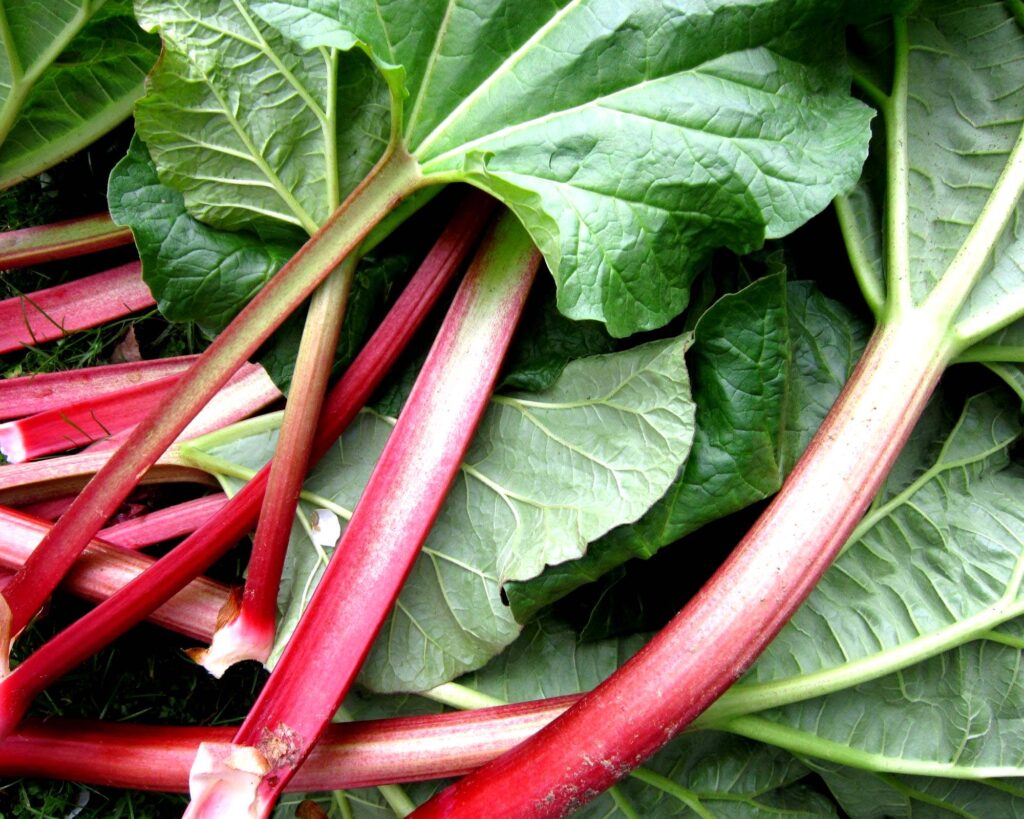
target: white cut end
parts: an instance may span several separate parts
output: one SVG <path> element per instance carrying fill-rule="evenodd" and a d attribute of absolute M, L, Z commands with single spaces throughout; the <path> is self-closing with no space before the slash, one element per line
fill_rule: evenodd
<path fill-rule="evenodd" d="M 189 779 L 190 804 L 182 819 L 259 819 L 262 815 L 258 797 L 258 787 L 262 778 L 269 770 L 269 766 L 261 753 L 253 747 L 235 745 L 231 743 L 201 743 L 191 769 Z"/>
<path fill-rule="evenodd" d="M 233 620 L 217 629 L 208 649 L 193 649 L 188 651 L 189 656 L 217 678 L 222 677 L 226 670 L 236 663 L 246 660 L 255 660 L 265 664 L 273 647 L 274 633 L 272 629 L 261 629 L 252 624 L 243 611 Z"/>
<path fill-rule="evenodd" d="M 23 463 L 28 459 L 23 434 L 17 422 L 0 423 L 0 453 L 10 464 Z"/>
<path fill-rule="evenodd" d="M 315 510 L 311 517 L 310 524 L 311 536 L 315 546 L 334 548 L 341 536 L 341 525 L 339 517 L 330 510 L 320 508 Z"/>

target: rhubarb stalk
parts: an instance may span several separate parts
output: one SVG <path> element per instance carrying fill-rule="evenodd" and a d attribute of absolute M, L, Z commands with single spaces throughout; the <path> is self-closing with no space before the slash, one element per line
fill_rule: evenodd
<path fill-rule="evenodd" d="M 375 224 L 421 184 L 418 164 L 400 148 L 389 151 L 376 168 L 297 254 L 287 263 L 206 350 L 162 409 L 142 422 L 78 496 L 33 555 L 4 591 L 3 597 L 8 610 L 8 640 L 21 631 L 91 539 L 116 510 L 150 466 L 231 375 L 340 262 L 353 251 Z"/>
<path fill-rule="evenodd" d="M 140 262 L 131 262 L 110 270 L 50 288 L 0 301 L 0 353 L 6 353 L 65 336 L 70 332 L 94 327 L 109 321 L 155 306 L 155 301 L 141 277 Z"/>
<path fill-rule="evenodd" d="M 91 216 L 34 227 L 20 229 L 0 234 L 0 270 L 35 265 L 100 251 L 133 243 L 130 229 L 115 225 L 108 214 L 102 213 Z"/>
<path fill-rule="evenodd" d="M 396 425 L 318 587 L 264 689 L 231 744 L 202 746 L 192 771 L 190 818 L 235 815 L 267 816 L 282 789 L 311 750 L 338 707 L 360 667 L 438 513 L 488 401 L 503 358 L 541 257 L 515 216 L 507 213 L 490 233 L 459 290 Z"/>
<path fill-rule="evenodd" d="M 534 738 L 438 795 L 414 814 L 418 817 L 476 817 L 500 804 L 502 816 L 563 816 L 615 782 L 689 724 L 749 667 L 802 602 L 848 538 L 885 477 L 946 365 L 972 344 L 1021 317 L 1021 300 L 1004 297 L 998 305 L 979 313 L 969 299 L 980 282 L 987 282 L 1005 230 L 1017 216 L 1024 185 L 1024 129 L 1020 130 L 980 212 L 941 275 L 912 268 L 911 237 L 915 203 L 910 201 L 909 119 L 911 46 L 906 19 L 897 17 L 894 24 L 892 89 L 888 95 L 873 85 L 870 95 L 885 115 L 887 164 L 884 296 L 879 280 L 864 289 L 880 323 L 846 388 L 777 497 L 714 577 L 656 638 L 608 680 Z M 863 253 L 850 254 L 861 281 L 873 281 Z"/>
<path fill-rule="evenodd" d="M 222 513 L 185 540 L 143 574 L 38 649 L 0 683 L 0 738 L 6 736 L 15 726 L 34 696 L 49 684 L 105 646 L 111 640 L 143 619 L 211 564 L 250 529 L 257 519 L 270 468 L 269 463 L 233 497 Z M 366 401 L 417 330 L 476 241 L 479 232 L 491 209 L 490 199 L 479 193 L 468 198 L 371 338 L 330 393 L 324 406 L 313 450 L 313 461 L 323 456 Z M 46 463 L 27 465 L 41 467 Z"/>
<path fill-rule="evenodd" d="M 312 446 L 316 420 L 320 413 L 347 299 L 357 261 L 354 256 L 344 262 L 315 292 L 308 312 L 294 371 L 293 386 L 284 414 L 276 449 L 283 457 L 273 459 L 247 571 L 247 577 L 239 608 L 232 618 L 216 632 L 209 649 L 191 652 L 191 656 L 218 678 L 234 663 L 249 659 L 265 662 L 270 655 L 276 632 L 277 597 L 293 521 Z"/>

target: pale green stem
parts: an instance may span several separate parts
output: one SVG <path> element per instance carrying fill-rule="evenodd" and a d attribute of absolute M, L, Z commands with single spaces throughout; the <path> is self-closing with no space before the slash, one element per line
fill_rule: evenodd
<path fill-rule="evenodd" d="M 325 57 L 327 64 L 328 79 L 327 88 L 327 114 L 323 126 L 325 142 L 325 157 L 327 189 L 331 210 L 335 210 L 340 204 L 341 199 L 339 175 L 339 163 L 337 149 L 337 112 L 338 84 L 337 80 L 339 56 L 337 49 L 331 49 Z"/>
<path fill-rule="evenodd" d="M 887 154 L 886 230 L 885 235 L 887 276 L 888 308 L 897 313 L 912 307 L 911 274 L 909 243 L 910 226 L 909 207 L 909 162 L 907 120 L 909 43 L 906 19 L 897 17 L 894 21 L 894 69 L 892 93 L 885 111 L 886 150 Z"/>
<path fill-rule="evenodd" d="M 853 272 L 866 302 L 877 320 L 882 316 L 886 299 L 884 285 L 875 274 L 872 263 L 868 256 L 865 240 L 861 233 L 848 197 L 841 195 L 834 200 L 834 205 L 839 224 Z"/>
<path fill-rule="evenodd" d="M 1006 382 L 1024 404 L 1024 373 L 1021 369 L 1010 364 L 1006 364 L 994 362 L 989 362 L 984 365 Z"/>
<path fill-rule="evenodd" d="M 618 811 L 628 819 L 642 819 L 623 793 L 620 787 L 613 785 L 607 791 L 615 804 Z"/>
<path fill-rule="evenodd" d="M 854 85 L 884 114 L 888 114 L 888 109 L 891 102 L 890 96 L 883 91 L 858 65 L 854 64 L 850 67 Z"/>
<path fill-rule="evenodd" d="M 381 795 L 391 808 L 395 815 L 400 818 L 407 816 L 413 812 L 416 808 L 415 804 L 400 786 L 396 785 L 380 785 L 377 789 Z"/>
<path fill-rule="evenodd" d="M 1019 777 L 1024 775 L 1024 767 L 1017 765 L 983 765 L 973 766 L 939 762 L 925 759 L 906 759 L 862 750 L 843 743 L 825 739 L 813 734 L 757 716 L 744 716 L 731 721 L 719 727 L 723 730 L 799 754 L 862 770 L 977 781 L 1000 777 Z"/>
<path fill-rule="evenodd" d="M 1024 363 L 1024 346 L 1014 345 L 1001 346 L 996 344 L 988 345 L 973 345 L 956 357 L 954 363 Z"/>
<path fill-rule="evenodd" d="M 715 815 L 702 804 L 698 795 L 692 791 L 679 785 L 672 780 L 643 767 L 638 767 L 631 772 L 631 777 L 667 793 L 688 807 L 702 819 L 715 819 Z"/>
<path fill-rule="evenodd" d="M 974 313 L 954 325 L 954 331 L 960 339 L 960 348 L 967 348 L 1009 325 L 1024 316 L 1024 295 L 1018 291 L 1010 295 L 999 299 L 986 309 L 978 313 Z"/>
<path fill-rule="evenodd" d="M 460 684 L 449 682 L 418 694 L 423 697 L 459 710 L 468 710 L 505 705 L 505 701 Z"/>
<path fill-rule="evenodd" d="M 1024 639 L 1005 634 L 993 630 L 983 632 L 978 635 L 980 639 L 999 644 L 1008 646 L 1015 649 L 1024 650 Z"/>

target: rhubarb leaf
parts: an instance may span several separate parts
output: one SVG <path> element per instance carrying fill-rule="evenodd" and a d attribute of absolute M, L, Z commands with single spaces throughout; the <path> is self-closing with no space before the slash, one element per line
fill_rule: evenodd
<path fill-rule="evenodd" d="M 160 181 L 145 144 L 135 138 L 126 155 L 112 171 L 108 187 L 109 208 L 115 223 L 131 227 L 143 265 L 143 278 L 153 294 L 163 315 L 172 321 L 193 321 L 210 334 L 218 333 L 297 250 L 300 243 L 296 241 L 263 241 L 251 233 L 221 230 L 202 223 L 187 212 L 182 194 Z"/>
<path fill-rule="evenodd" d="M 908 485 L 892 484 L 858 529 L 848 547 L 747 676 L 725 696 L 719 715 L 741 706 L 754 691 L 762 708 L 776 697 L 792 703 L 721 726 L 818 758 L 883 771 L 962 778 L 1024 775 L 1024 693 L 1019 673 L 1020 635 L 1000 627 L 1024 614 L 1024 515 L 1018 501 L 1024 488 L 1024 470 L 1009 459 L 1009 448 L 1022 432 L 1017 402 L 1005 392 L 983 394 L 970 400 L 931 462 L 903 465 L 902 475 L 915 477 Z M 927 446 L 908 449 L 904 459 L 931 449 Z"/>
<path fill-rule="evenodd" d="M 0 7 L 0 189 L 33 176 L 83 148 L 129 117 L 134 103 L 142 93 L 145 75 L 157 57 L 158 39 L 145 35 L 134 21 L 129 0 L 22 0 Z"/>
<path fill-rule="evenodd" d="M 222 227 L 254 226 L 262 232 L 319 224 L 338 202 L 329 189 L 336 170 L 351 175 L 338 187 L 346 191 L 381 152 L 386 128 L 385 83 L 390 88 L 394 133 L 420 164 L 425 184 L 466 181 L 491 192 L 513 209 L 542 250 L 559 286 L 559 307 L 567 316 L 603 320 L 617 337 L 664 324 L 685 306 L 690 282 L 712 248 L 724 245 L 742 251 L 796 228 L 852 184 L 867 151 L 869 109 L 848 98 L 848 76 L 835 54 L 842 52 L 842 3 L 782 0 L 752 6 L 734 1 L 674 9 L 601 0 L 551 4 L 504 2 L 485 11 L 447 3 L 252 2 L 251 9 L 207 0 L 140 0 L 141 23 L 164 36 L 165 53 L 136 119 L 165 181 L 183 192 L 191 214 Z M 336 158 L 331 161 L 330 123 L 344 123 Z M 345 88 L 331 95 L 332 61 L 338 59 Z M 373 81 L 359 52 L 365 52 L 381 71 Z"/>
<path fill-rule="evenodd" d="M 696 326 L 694 346 L 688 355 L 693 374 L 698 426 L 689 460 L 669 491 L 640 521 L 617 529 L 592 545 L 581 559 L 553 566 L 528 582 L 510 584 L 506 590 L 516 618 L 524 623 L 545 605 L 634 557 L 651 557 L 656 551 L 706 524 L 774 494 L 830 408 L 865 344 L 866 329 L 841 305 L 825 297 L 808 282 L 786 283 L 781 275 L 764 277 L 740 292 L 722 298 L 705 313 Z"/>
<path fill-rule="evenodd" d="M 965 260 L 981 265 L 980 278 L 957 315 L 955 329 L 970 341 L 975 341 L 1024 313 L 1024 220 L 1018 203 L 988 203 L 1004 170 L 1013 169 L 1003 183 L 1016 184 L 1022 175 L 1018 140 L 1024 123 L 1024 88 L 1018 67 L 1024 58 L 1024 36 L 1019 9 L 1012 3 L 978 3 L 973 0 L 927 0 L 908 17 L 905 43 L 872 31 L 867 39 L 876 44 L 875 62 L 889 63 L 894 52 L 906 61 L 908 82 L 905 117 L 893 105 L 887 116 L 905 125 L 910 172 L 901 180 L 896 170 L 888 187 L 907 204 L 907 224 L 890 242 L 907 245 L 908 268 L 905 274 L 913 301 L 918 303 L 935 290 L 978 222 L 997 224 L 1006 212 L 1012 213 L 1005 229 L 983 244 L 971 247 Z M 853 246 L 862 250 L 862 278 L 873 282 L 868 287 L 882 290 L 882 205 L 886 189 L 880 170 L 868 175 L 850 201 L 851 222 L 847 234 Z M 964 270 L 952 271 L 964 279 Z M 884 150 L 881 138 L 875 147 Z"/>
<path fill-rule="evenodd" d="M 329 47 L 308 50 L 295 48 L 238 2 L 139 0 L 135 9 L 142 27 L 162 35 L 165 50 L 158 69 L 151 74 L 147 94 L 136 107 L 136 126 L 159 169 L 161 180 L 182 193 L 190 213 L 204 222 L 226 230 L 253 229 L 265 235 L 299 237 L 313 232 L 368 172 L 387 144 L 387 105 L 385 88 L 365 58 L 358 54 L 340 55 Z"/>
<path fill-rule="evenodd" d="M 970 817 L 974 819 L 997 816 L 1006 817 L 1024 817 L 1024 792 L 1018 783 L 1007 781 L 979 782 L 873 773 L 809 760 L 810 767 L 821 776 L 846 813 L 854 819 L 943 819 L 949 816 Z"/>
<path fill-rule="evenodd" d="M 683 358 L 688 336 L 570 362 L 554 386 L 542 393 L 499 395 L 493 399 L 438 519 L 383 631 L 363 668 L 361 682 L 377 691 L 423 690 L 485 663 L 520 632 L 502 601 L 501 584 L 508 579 L 530 577 L 547 564 L 580 556 L 591 542 L 615 526 L 637 518 L 664 493 L 687 455 L 693 432 L 693 410 Z M 389 434 L 393 420 L 364 411 L 306 481 L 307 501 L 335 510 L 344 517 L 353 508 Z M 216 473 L 246 477 L 270 456 L 277 434 L 261 420 L 261 431 L 246 435 L 246 425 L 199 440 L 191 450 L 196 463 Z M 301 540 L 293 541 L 281 593 L 282 618 L 275 655 L 283 647 L 323 569 L 324 555 Z"/>

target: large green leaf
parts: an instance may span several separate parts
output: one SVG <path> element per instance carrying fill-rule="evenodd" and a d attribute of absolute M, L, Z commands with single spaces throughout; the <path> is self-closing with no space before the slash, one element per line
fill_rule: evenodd
<path fill-rule="evenodd" d="M 559 309 L 575 318 L 603 319 L 615 336 L 662 325 L 685 306 L 691 278 L 714 246 L 747 250 L 797 227 L 853 183 L 866 153 L 869 111 L 848 98 L 839 21 L 843 3 L 787 0 L 751 4 L 728 0 L 696 6 L 602 0 L 564 2 L 412 3 L 326 0 L 291 2 L 216 3 L 212 0 L 139 0 L 140 20 L 163 35 L 166 53 L 138 112 L 138 125 L 166 181 L 182 191 L 192 214 L 222 226 L 318 225 L 336 200 L 325 190 L 340 157 L 356 179 L 382 147 L 381 85 L 365 81 L 340 116 L 331 107 L 332 62 L 339 51 L 362 50 L 374 61 L 391 89 L 394 120 L 407 150 L 419 161 L 427 182 L 468 181 L 495 194 L 514 210 L 542 250 L 559 285 Z M 347 148 L 331 153 L 330 124 L 343 122 Z"/>
<path fill-rule="evenodd" d="M 158 54 L 156 38 L 145 36 L 133 20 L 130 0 L 20 0 L 0 6 L 0 189 L 34 175 L 90 144 L 129 116 L 135 100 L 142 94 L 144 77 Z"/>
<path fill-rule="evenodd" d="M 907 245 L 907 270 L 901 272 L 914 302 L 922 302 L 950 272 L 963 278 L 957 258 L 979 222 L 999 223 L 1002 213 L 1015 211 L 1005 228 L 965 254 L 981 266 L 980 277 L 954 321 L 955 330 L 974 342 L 1024 312 L 1024 210 L 1013 200 L 989 203 L 1001 175 L 1020 178 L 1020 147 L 1014 152 L 1024 124 L 1024 88 L 1019 67 L 1024 57 L 1024 18 L 1016 2 L 979 2 L 975 0 L 924 0 L 907 19 L 905 30 L 894 37 L 879 28 L 867 31 L 868 59 L 883 70 L 863 69 L 861 85 L 881 104 L 891 122 L 904 124 L 909 172 L 901 178 L 896 162 L 889 161 L 888 186 L 894 201 L 906 203 L 907 220 L 887 238 L 891 246 Z M 882 261 L 894 265 L 892 248 L 883 252 L 882 230 L 886 172 L 878 162 L 849 201 L 848 236 L 868 290 L 881 294 L 886 287 Z M 907 84 L 905 95 L 897 87 L 890 96 L 880 77 L 890 70 L 894 54 L 906 70 Z M 880 137 L 874 147 L 880 158 L 886 146 Z M 989 338 L 983 344 L 999 343 L 999 339 Z M 900 153 L 889 145 L 890 157 Z"/>
<path fill-rule="evenodd" d="M 686 456 L 693 435 L 693 410 L 683 358 L 689 339 L 684 337 L 570 362 L 552 388 L 541 393 L 496 396 L 485 416 L 440 515 L 391 616 L 362 671 L 361 681 L 377 690 L 423 690 L 482 664 L 515 638 L 519 630 L 501 599 L 500 586 L 508 579 L 523 579 L 542 570 L 545 564 L 580 556 L 591 542 L 615 526 L 639 517 L 668 487 Z M 323 506 L 344 514 L 353 508 L 394 422 L 377 414 L 363 413 L 307 479 L 306 489 Z M 276 434 L 262 421 L 263 431 L 245 436 L 246 426 L 208 438 L 198 462 L 216 472 L 245 476 L 271 456 Z M 282 590 L 280 644 L 287 639 L 322 571 L 325 557 L 301 537 L 293 540 Z"/>
<path fill-rule="evenodd" d="M 694 393 L 697 406 L 697 429 L 691 454 L 683 470 L 664 497 L 639 521 L 616 529 L 592 545 L 582 559 L 553 566 L 530 582 L 510 584 L 507 593 L 517 620 L 526 621 L 541 607 L 634 557 L 650 557 L 658 550 L 711 521 L 725 516 L 775 493 L 833 403 L 864 346 L 866 329 L 844 308 L 805 282 L 786 283 L 782 275 L 772 275 L 716 302 L 696 325 L 694 345 L 688 356 L 694 376 Z"/>
<path fill-rule="evenodd" d="M 254 228 L 272 234 L 314 231 L 367 172 L 383 150 L 387 133 L 386 89 L 367 61 L 358 54 L 343 55 L 326 48 L 307 50 L 294 47 L 255 16 L 242 2 L 138 0 L 136 10 L 140 24 L 148 30 L 159 29 L 164 42 L 164 56 L 136 110 L 136 125 L 157 164 L 163 181 L 184 194 L 190 213 L 203 221 L 224 229 Z"/>

